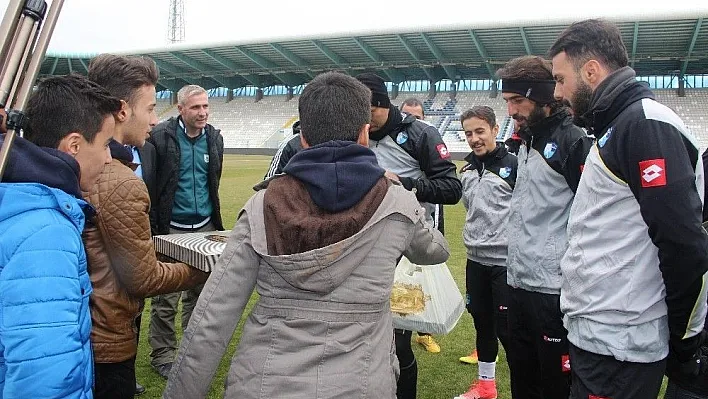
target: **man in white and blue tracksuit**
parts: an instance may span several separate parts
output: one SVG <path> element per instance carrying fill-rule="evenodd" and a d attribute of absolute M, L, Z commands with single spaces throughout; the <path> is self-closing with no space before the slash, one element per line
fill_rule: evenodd
<path fill-rule="evenodd" d="M 495 142 L 499 129 L 494 111 L 489 106 L 476 106 L 462 113 L 461 120 L 467 142 L 473 151 L 464 159 L 468 163 L 459 171 L 463 187 L 462 201 L 466 210 L 466 219 L 462 234 L 467 253 L 466 282 L 467 310 L 473 317 L 476 334 L 476 348 L 478 360 L 478 380 L 472 384 L 468 392 L 455 399 L 497 398 L 497 392 L 495 375 L 499 341 L 509 351 L 507 314 L 509 295 L 506 266 L 508 243 L 508 225 L 512 195 L 515 187 L 518 167 L 517 157 L 509 152 L 504 143 Z"/>
<path fill-rule="evenodd" d="M 708 237 L 701 225 L 704 185 L 702 161 L 696 139 L 672 110 L 656 101 L 646 85 L 636 80 L 635 72 L 628 65 L 628 57 L 619 29 L 613 24 L 597 19 L 574 23 L 562 33 L 550 50 L 556 81 L 556 96 L 568 100 L 587 128 L 599 139 L 589 154 L 570 215 L 568 226 L 569 247 L 561 262 L 562 274 L 561 307 L 565 317 L 573 369 L 571 398 L 653 398 L 658 395 L 665 370 L 698 379 L 705 378 L 706 355 L 700 349 L 706 311 L 706 272 L 708 268 Z"/>
<path fill-rule="evenodd" d="M 574 125 L 570 114 L 553 96 L 554 85 L 549 62 L 539 57 L 528 56 L 510 60 L 499 73 L 503 82 L 502 94 L 507 103 L 509 113 L 520 126 L 519 135 L 523 141 L 518 154 L 518 173 L 511 204 L 507 266 L 507 280 L 510 287 L 508 319 L 510 348 L 507 354 L 511 375 L 512 396 L 516 399 L 567 399 L 569 394 L 570 368 L 567 339 L 559 304 L 561 284 L 560 261 L 567 246 L 566 228 L 571 205 L 592 140 L 582 129 Z"/>

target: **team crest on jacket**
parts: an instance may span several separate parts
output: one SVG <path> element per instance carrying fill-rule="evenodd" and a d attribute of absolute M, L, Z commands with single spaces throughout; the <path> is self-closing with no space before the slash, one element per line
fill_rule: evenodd
<path fill-rule="evenodd" d="M 610 127 L 605 133 L 598 141 L 598 144 L 600 148 L 604 147 L 604 146 L 609 139 L 614 130 L 614 127 Z"/>
<path fill-rule="evenodd" d="M 406 132 L 401 132 L 397 135 L 396 139 L 396 143 L 400 145 L 404 144 L 408 140 L 408 136 Z"/>
<path fill-rule="evenodd" d="M 209 163 L 209 156 L 208 154 L 204 154 L 204 161 L 205 163 Z"/>
<path fill-rule="evenodd" d="M 438 144 L 436 147 L 436 149 L 442 159 L 447 159 L 451 156 L 450 155 L 449 151 L 444 143 L 442 144 Z"/>
<path fill-rule="evenodd" d="M 503 167 L 505 168 L 501 168 L 499 172 L 499 176 L 503 179 L 505 179 L 509 177 L 511 172 L 511 167 Z"/>
<path fill-rule="evenodd" d="M 552 142 L 548 142 L 545 147 L 543 154 L 546 159 L 550 159 L 556 152 L 558 147 L 556 143 Z"/>

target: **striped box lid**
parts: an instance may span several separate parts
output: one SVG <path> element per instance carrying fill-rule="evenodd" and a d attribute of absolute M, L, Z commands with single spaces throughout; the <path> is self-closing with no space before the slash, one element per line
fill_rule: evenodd
<path fill-rule="evenodd" d="M 214 231 L 210 232 L 202 232 L 153 236 L 156 252 L 174 259 L 206 272 L 210 272 L 225 248 L 227 239 L 230 235 L 230 231 Z"/>

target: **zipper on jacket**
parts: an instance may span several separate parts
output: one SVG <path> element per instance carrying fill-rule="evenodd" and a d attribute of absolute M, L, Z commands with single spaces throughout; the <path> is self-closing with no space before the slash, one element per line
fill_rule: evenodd
<path fill-rule="evenodd" d="M 195 215 L 194 213 L 195 219 L 198 215 L 198 205 L 197 201 L 196 184 L 196 166 L 195 147 L 195 143 L 192 143 L 191 147 L 192 151 L 192 161 L 193 183 L 193 192 L 195 211 Z"/>
<path fill-rule="evenodd" d="M 530 149 L 532 148 L 533 144 L 534 136 L 531 136 L 531 137 L 528 144 L 527 145 L 527 152 L 525 160 L 526 165 L 528 163 L 528 159 L 530 154 Z"/>

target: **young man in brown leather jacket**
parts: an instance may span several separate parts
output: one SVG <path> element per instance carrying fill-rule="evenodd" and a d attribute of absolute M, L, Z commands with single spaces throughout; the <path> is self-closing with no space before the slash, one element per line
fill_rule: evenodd
<path fill-rule="evenodd" d="M 181 263 L 170 264 L 157 261 L 153 244 L 149 219 L 150 199 L 145 183 L 135 175 L 132 151 L 124 145 L 142 147 L 157 119 L 154 110 L 156 103 L 154 92 L 159 73 L 153 60 L 145 57 L 127 57 L 105 54 L 94 58 L 89 66 L 88 78 L 101 85 L 122 102 L 122 110 L 115 115 L 116 131 L 111 147 L 113 159 L 104 169 L 97 182 L 84 196 L 98 211 L 92 224 L 87 224 L 83 236 L 86 248 L 93 292 L 90 303 L 93 326 L 91 336 L 94 353 L 95 378 L 94 397 L 130 399 L 135 395 L 135 359 L 137 347 L 135 319 L 139 312 L 140 302 L 145 297 L 187 289 L 207 281 L 207 274 Z"/>

